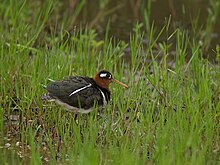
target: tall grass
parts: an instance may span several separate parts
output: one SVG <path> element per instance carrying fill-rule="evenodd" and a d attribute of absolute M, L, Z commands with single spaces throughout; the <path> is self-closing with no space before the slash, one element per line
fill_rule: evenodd
<path fill-rule="evenodd" d="M 79 28 L 72 33 L 65 31 L 65 22 L 60 22 L 62 28 L 55 32 L 47 33 L 45 29 L 50 28 L 50 21 L 57 4 L 47 1 L 43 3 L 43 8 L 32 8 L 32 3 L 28 1 L 4 1 L 0 5 L 0 10 L 3 17 L 0 21 L 4 28 L 0 27 L 1 38 L 0 65 L 1 84 L 0 89 L 1 118 L 0 127 L 1 132 L 0 143 L 1 148 L 0 159 L 3 164 L 39 164 L 48 163 L 53 164 L 58 163 L 67 164 L 156 164 L 218 164 L 220 156 L 219 122 L 220 117 L 219 112 L 220 105 L 219 98 L 219 67 L 211 64 L 203 56 L 203 49 L 197 36 L 192 36 L 181 27 L 170 33 L 170 24 L 171 18 L 169 18 L 163 28 L 157 33 L 153 24 L 136 24 L 134 33 L 130 33 L 130 43 L 117 42 L 107 34 L 104 40 L 96 41 L 96 30 Z M 87 115 L 81 115 L 77 117 L 52 103 L 42 103 L 41 97 L 45 92 L 42 86 L 48 83 L 50 79 L 58 80 L 68 75 L 80 75 L 93 76 L 98 71 L 104 68 L 112 72 L 114 77 L 128 84 L 130 88 L 125 90 L 116 85 L 111 84 L 112 100 L 103 113 L 99 114 L 96 110 Z M 170 66 L 167 59 L 171 56 L 170 51 L 171 41 L 175 41 L 175 48 L 174 65 Z M 131 51 L 129 58 L 130 63 L 126 63 L 123 57 L 125 49 L 130 47 Z M 143 40 L 146 36 L 149 40 L 147 49 Z M 149 30 L 146 34 L 141 32 L 142 26 Z M 166 41 L 160 41 L 161 34 L 166 36 Z M 218 46 L 215 54 L 219 55 Z M 150 57 L 151 63 L 146 62 Z M 76 12 L 82 8 L 83 3 Z"/>

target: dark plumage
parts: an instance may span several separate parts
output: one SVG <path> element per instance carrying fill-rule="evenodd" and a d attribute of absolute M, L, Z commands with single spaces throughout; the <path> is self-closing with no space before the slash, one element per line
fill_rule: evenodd
<path fill-rule="evenodd" d="M 46 87 L 47 92 L 48 90 L 48 94 L 43 96 L 42 99 L 45 100 L 50 100 L 55 101 L 59 104 L 63 106 L 67 109 L 71 111 L 76 112 L 87 113 L 91 111 L 95 103 L 99 106 L 103 106 L 107 104 L 108 103 L 110 99 L 110 95 L 109 84 L 113 81 L 114 81 L 122 85 L 127 88 L 128 87 L 124 84 L 114 79 L 113 78 L 111 73 L 107 71 L 103 70 L 98 73 L 94 78 L 75 76 L 66 77 L 64 80 L 49 83 Z"/>

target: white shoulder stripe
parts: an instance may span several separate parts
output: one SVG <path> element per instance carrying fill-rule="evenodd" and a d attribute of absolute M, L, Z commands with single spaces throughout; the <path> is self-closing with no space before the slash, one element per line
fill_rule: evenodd
<path fill-rule="evenodd" d="M 92 84 L 88 84 L 90 85 L 85 86 L 74 91 L 70 94 L 68 95 L 71 96 L 89 87 L 93 85 Z"/>

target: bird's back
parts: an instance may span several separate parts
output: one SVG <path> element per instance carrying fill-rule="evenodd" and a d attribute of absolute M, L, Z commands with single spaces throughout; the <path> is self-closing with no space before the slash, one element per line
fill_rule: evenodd
<path fill-rule="evenodd" d="M 88 77 L 70 76 L 71 77 L 66 77 L 64 80 L 52 82 L 48 84 L 46 88 L 48 92 L 48 98 L 52 99 L 56 101 L 61 104 L 67 104 L 69 107 L 68 109 L 72 108 L 71 107 L 75 108 L 86 109 L 84 110 L 89 109 L 93 107 L 95 103 L 99 105 L 103 105 L 104 103 L 104 98 L 107 102 L 109 99 L 110 94 L 106 93 L 109 92 L 104 90 L 105 89 L 100 89 L 96 84 L 93 79 Z"/>

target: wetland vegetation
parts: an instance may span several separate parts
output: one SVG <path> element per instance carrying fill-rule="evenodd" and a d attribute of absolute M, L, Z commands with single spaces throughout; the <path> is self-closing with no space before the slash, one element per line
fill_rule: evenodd
<path fill-rule="evenodd" d="M 32 1 L 2 0 L 0 4 L 0 93 L 0 164 L 133 164 L 220 164 L 220 79 L 219 14 L 220 4 L 219 0 L 213 0 L 205 2 L 201 0 L 186 1 L 176 4 L 171 0 L 163 1 L 163 5 L 168 5 L 168 8 L 161 9 L 160 1 L 126 0 L 115 1 L 105 0 L 88 1 L 84 0 L 62 1 L 40 0 Z M 102 113 L 94 111 L 87 115 L 82 114 L 77 116 L 52 103 L 42 102 L 41 97 L 46 91 L 42 86 L 48 83 L 51 79 L 58 80 L 68 75 L 92 76 L 101 69 L 107 69 L 119 80 L 127 84 L 129 88 L 127 91 L 116 85 L 111 84 L 112 98 L 111 102 Z"/>

